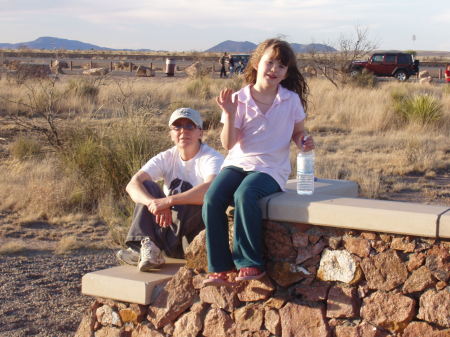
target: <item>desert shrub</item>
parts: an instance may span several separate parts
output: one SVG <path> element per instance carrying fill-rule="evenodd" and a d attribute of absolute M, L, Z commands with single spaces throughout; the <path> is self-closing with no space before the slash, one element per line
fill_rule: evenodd
<path fill-rule="evenodd" d="M 11 143 L 9 148 L 11 154 L 14 158 L 22 161 L 28 159 L 32 157 L 38 157 L 43 154 L 42 149 L 42 145 L 35 139 L 28 137 L 23 136 L 19 136 Z"/>
<path fill-rule="evenodd" d="M 400 116 L 403 121 L 410 123 L 416 123 L 422 125 L 427 125 L 439 121 L 442 116 L 442 110 L 443 108 L 439 98 L 429 93 L 421 93 L 407 94 L 400 92 L 394 92 L 390 95 L 394 103 L 394 111 Z"/>
<path fill-rule="evenodd" d="M 141 121 L 132 121 L 126 120 L 109 127 L 100 133 L 87 129 L 72 130 L 67 138 L 67 146 L 61 157 L 65 167 L 70 173 L 79 176 L 77 188 L 73 188 L 78 192 L 72 196 L 78 199 L 79 205 L 85 209 L 95 209 L 101 200 L 106 194 L 111 193 L 114 199 L 118 200 L 124 197 L 126 184 L 134 173 L 150 158 L 170 146 L 169 137 L 161 136 L 161 132 L 152 129 Z"/>
<path fill-rule="evenodd" d="M 377 83 L 377 79 L 373 74 L 373 73 L 364 69 L 363 71 L 349 78 L 349 84 L 353 86 L 360 87 L 364 87 L 371 88 L 375 87 Z"/>
<path fill-rule="evenodd" d="M 197 97 L 198 98 L 204 100 L 210 99 L 213 95 L 211 88 L 211 84 L 212 80 L 210 78 L 206 77 L 200 77 L 191 80 L 187 82 L 186 87 L 186 91 L 188 95 Z"/>
<path fill-rule="evenodd" d="M 94 101 L 97 99 L 100 90 L 99 87 L 98 82 L 86 79 L 81 79 L 79 80 L 71 80 L 68 87 L 70 92 L 72 92 L 78 97 L 89 100 Z"/>

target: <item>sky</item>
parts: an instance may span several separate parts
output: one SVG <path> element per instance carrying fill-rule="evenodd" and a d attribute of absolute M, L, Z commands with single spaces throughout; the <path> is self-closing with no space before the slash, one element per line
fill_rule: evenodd
<path fill-rule="evenodd" d="M 81 41 L 105 47 L 121 49 L 145 49 L 175 51 L 202 51 L 212 47 L 225 40 L 259 42 L 272 37 L 281 37 L 289 42 L 302 44 L 323 43 L 333 46 L 342 38 L 354 39 L 356 27 L 367 29 L 368 40 L 376 44 L 377 49 L 450 51 L 450 0 L 239 0 L 69 0 L 0 0 L 0 43 L 15 43 L 32 41 L 41 36 L 49 36 Z"/>

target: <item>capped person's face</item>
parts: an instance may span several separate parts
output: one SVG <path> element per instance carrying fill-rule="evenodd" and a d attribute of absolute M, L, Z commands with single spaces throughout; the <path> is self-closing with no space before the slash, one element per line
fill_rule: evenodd
<path fill-rule="evenodd" d="M 202 136 L 202 130 L 197 127 L 190 119 L 184 118 L 180 118 L 175 121 L 170 127 L 171 133 L 170 131 L 172 141 L 179 146 L 188 146 L 192 144 L 198 144 Z"/>

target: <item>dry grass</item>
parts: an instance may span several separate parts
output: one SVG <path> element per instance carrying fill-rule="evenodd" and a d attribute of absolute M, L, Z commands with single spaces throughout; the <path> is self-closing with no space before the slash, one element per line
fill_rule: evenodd
<path fill-rule="evenodd" d="M 19 253 L 24 251 L 27 249 L 26 245 L 23 241 L 19 240 L 13 240 L 15 241 L 10 241 L 3 243 L 0 247 L 0 255 L 7 255 Z"/>
<path fill-rule="evenodd" d="M 222 80 L 209 78 L 191 79 L 129 78 L 121 80 L 105 78 L 99 81 L 81 83 L 79 77 L 59 81 L 55 87 L 57 97 L 63 97 L 54 113 L 61 136 L 67 146 L 62 150 L 50 149 L 42 134 L 33 132 L 33 141 L 37 139 L 41 146 L 38 151 L 35 145 L 24 142 L 24 136 L 30 138 L 32 132 L 22 133 L 3 117 L 0 117 L 0 130 L 6 133 L 0 137 L 6 139 L 1 149 L 4 154 L 1 164 L 3 173 L 0 177 L 0 208 L 20 211 L 26 216 L 54 218 L 70 213 L 84 212 L 98 214 L 109 223 L 114 241 L 120 241 L 133 205 L 125 195 L 121 195 L 126 181 L 153 153 L 168 146 L 167 119 L 173 110 L 182 106 L 191 106 L 203 114 L 208 128 L 204 133 L 204 141 L 223 152 L 219 142 L 220 112 L 215 103 L 215 97 L 223 86 L 240 87 L 241 78 Z M 381 82 L 374 88 L 357 88 L 348 86 L 338 90 L 325 80 L 312 79 L 309 84 L 311 89 L 310 108 L 306 125 L 316 142 L 317 177 L 353 180 L 359 182 L 361 195 L 370 198 L 389 197 L 389 193 L 402 193 L 408 189 L 416 191 L 416 202 L 434 202 L 450 205 L 450 188 L 447 183 L 436 187 L 435 180 L 449 179 L 450 155 L 450 91 L 443 85 L 420 86 L 416 83 Z M 392 95 L 399 92 L 414 94 L 425 93 L 437 98 L 442 107 L 442 114 L 438 121 L 424 125 L 403 120 L 396 111 Z M 30 83 L 24 87 L 3 79 L 0 83 L 0 96 L 9 100 L 3 106 L 2 116 L 20 111 L 25 119 L 28 110 L 23 105 L 11 102 L 30 102 L 30 86 L 45 92 L 41 83 Z M 106 173 L 92 176 L 91 172 L 99 172 L 98 167 L 93 170 L 87 169 L 101 161 L 87 153 L 100 153 L 106 156 L 114 155 L 115 165 L 107 168 Z M 291 159 L 294 164 L 296 150 L 292 148 Z M 403 178 L 412 178 L 414 182 L 406 183 Z M 70 240 L 60 245 L 71 247 Z M 74 145 L 83 143 L 82 151 Z M 73 158 L 69 162 L 60 158 Z M 35 123 L 43 122 L 32 118 Z"/>

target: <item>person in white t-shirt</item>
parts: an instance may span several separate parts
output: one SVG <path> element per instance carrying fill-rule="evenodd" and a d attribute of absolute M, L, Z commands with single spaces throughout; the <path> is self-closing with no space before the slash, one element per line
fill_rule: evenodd
<path fill-rule="evenodd" d="M 175 145 L 171 148 L 154 156 L 132 177 L 126 188 L 127 193 L 136 204 L 132 223 L 125 242 L 128 247 L 117 252 L 116 256 L 121 263 L 137 265 L 140 271 L 150 271 L 156 268 L 160 268 L 165 262 L 162 251 L 168 256 L 176 258 L 184 258 L 183 245 L 191 242 L 194 238 L 204 227 L 201 215 L 201 211 L 204 195 L 210 184 L 218 173 L 223 162 L 223 155 L 213 149 L 201 141 L 203 133 L 202 129 L 203 123 L 198 111 L 188 108 L 181 108 L 174 111 L 171 116 L 169 122 L 171 138 Z M 156 182 L 163 179 L 164 184 L 163 191 Z"/>

